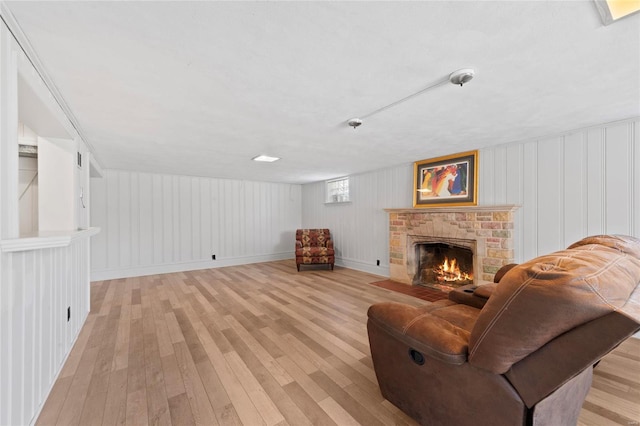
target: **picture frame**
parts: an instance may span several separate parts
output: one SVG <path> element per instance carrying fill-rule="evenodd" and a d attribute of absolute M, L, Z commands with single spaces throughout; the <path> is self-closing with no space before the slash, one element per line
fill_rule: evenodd
<path fill-rule="evenodd" d="M 477 205 L 477 183 L 478 169 L 477 165 L 478 151 L 474 150 L 420 161 L 414 163 L 413 204 L 414 208 L 429 207 L 460 206 L 468 206 Z"/>

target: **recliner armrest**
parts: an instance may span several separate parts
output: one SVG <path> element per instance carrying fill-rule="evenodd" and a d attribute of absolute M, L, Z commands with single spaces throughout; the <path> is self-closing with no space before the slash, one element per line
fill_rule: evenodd
<path fill-rule="evenodd" d="M 495 282 L 476 286 L 477 285 L 466 285 L 455 289 L 449 292 L 448 299 L 454 302 L 471 306 L 481 309 L 495 290 L 499 282 L 506 273 L 518 264 L 512 263 L 503 266 L 497 271 L 494 277 L 494 281 Z"/>
<path fill-rule="evenodd" d="M 448 294 L 448 299 L 453 302 L 460 304 L 464 304 L 470 306 L 480 309 L 486 304 L 488 296 L 480 296 L 476 294 L 476 290 L 487 285 L 478 286 L 472 285 L 467 285 L 451 290 Z"/>
<path fill-rule="evenodd" d="M 433 315 L 423 307 L 417 308 L 403 304 L 387 302 L 388 303 L 379 303 L 371 306 L 368 311 L 369 322 L 383 329 L 414 349 L 430 357 L 449 364 L 462 365 L 467 359 L 469 333 L 446 320 Z"/>
<path fill-rule="evenodd" d="M 491 296 L 497 287 L 498 283 L 494 282 L 495 283 L 491 283 L 478 286 L 474 289 L 473 294 L 474 296 L 482 298 L 487 299 Z"/>

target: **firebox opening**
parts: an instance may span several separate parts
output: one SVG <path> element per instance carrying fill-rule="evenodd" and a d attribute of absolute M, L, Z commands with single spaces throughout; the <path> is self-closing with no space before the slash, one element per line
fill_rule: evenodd
<path fill-rule="evenodd" d="M 473 283 L 473 253 L 470 249 L 442 243 L 427 243 L 416 245 L 416 257 L 419 261 L 418 270 L 414 280 L 414 284 L 435 288 L 444 291 L 450 291 L 461 286 Z"/>

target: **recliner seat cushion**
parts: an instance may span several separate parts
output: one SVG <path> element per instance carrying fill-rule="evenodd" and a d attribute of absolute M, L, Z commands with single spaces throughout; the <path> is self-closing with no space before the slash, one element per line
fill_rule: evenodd
<path fill-rule="evenodd" d="M 428 356 L 450 364 L 460 365 L 466 362 L 468 350 L 468 342 L 470 331 L 480 311 L 470 306 L 457 304 L 447 300 L 442 300 L 425 306 L 417 307 L 389 302 L 372 305 L 368 311 L 369 320 L 374 322 L 380 327 L 390 334 Z"/>

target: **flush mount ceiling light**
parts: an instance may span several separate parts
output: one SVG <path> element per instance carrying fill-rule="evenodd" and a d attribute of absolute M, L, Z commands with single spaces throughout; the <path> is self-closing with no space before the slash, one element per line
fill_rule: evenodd
<path fill-rule="evenodd" d="M 466 83 L 470 81 L 474 76 L 474 69 L 461 69 L 451 73 L 449 77 L 449 81 L 453 84 L 462 86 Z"/>
<path fill-rule="evenodd" d="M 460 69 L 453 72 L 447 77 L 440 79 L 423 89 L 406 97 L 359 117 L 355 117 L 347 121 L 347 124 L 354 129 L 363 124 L 363 119 L 370 117 L 385 110 L 402 103 L 426 91 L 449 82 L 453 84 L 462 86 L 470 81 L 474 77 L 475 73 L 474 69 L 470 68 L 463 68 L 465 69 Z"/>
<path fill-rule="evenodd" d="M 275 157 L 266 155 L 260 155 L 253 158 L 252 159 L 253 161 L 262 162 L 274 162 L 280 159 L 279 157 Z"/>
<path fill-rule="evenodd" d="M 362 120 L 358 118 L 354 118 L 352 119 L 351 119 L 346 123 L 350 126 L 354 128 L 354 129 L 362 124 Z"/>

